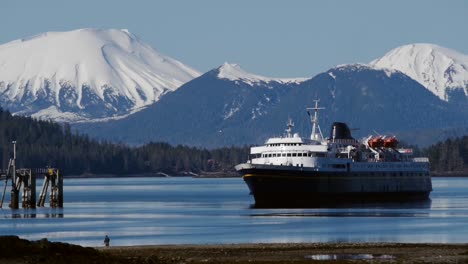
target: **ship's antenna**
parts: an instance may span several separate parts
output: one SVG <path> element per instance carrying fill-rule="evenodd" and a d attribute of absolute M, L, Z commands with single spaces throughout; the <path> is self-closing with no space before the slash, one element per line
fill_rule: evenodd
<path fill-rule="evenodd" d="M 286 130 L 288 139 L 289 138 L 293 137 L 292 136 L 292 127 L 294 127 L 294 123 L 293 123 L 291 118 L 289 118 L 288 121 L 287 126 L 288 128 Z"/>
<path fill-rule="evenodd" d="M 319 125 L 318 122 L 318 110 L 324 109 L 326 108 L 318 107 L 318 105 L 319 99 L 315 100 L 314 99 L 315 105 L 315 107 L 311 108 L 307 108 L 308 111 L 307 112 L 311 119 L 312 125 L 311 140 L 323 141 L 323 136 Z M 312 117 L 309 111 L 310 110 L 314 110 L 314 116 Z M 318 129 L 318 134 L 317 132 Z"/>

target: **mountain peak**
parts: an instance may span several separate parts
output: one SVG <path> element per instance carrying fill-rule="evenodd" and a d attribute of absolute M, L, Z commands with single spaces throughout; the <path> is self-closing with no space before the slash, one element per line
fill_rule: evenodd
<path fill-rule="evenodd" d="M 241 68 L 240 64 L 235 64 L 226 62 L 219 67 L 218 68 L 218 78 L 222 79 L 226 79 L 235 81 L 237 80 L 241 80 L 252 85 L 255 83 L 262 82 L 267 82 L 271 81 L 271 78 L 269 78 L 253 74 L 250 73 Z"/>
<path fill-rule="evenodd" d="M 415 43 L 401 46 L 391 50 L 382 57 L 371 62 L 370 64 L 382 68 L 388 68 L 398 70 L 404 73 L 420 83 L 441 99 L 447 101 L 450 99 L 450 94 L 455 91 L 459 91 L 466 96 L 468 96 L 468 56 L 457 51 L 433 44 L 425 43 Z"/>
<path fill-rule="evenodd" d="M 328 75 L 330 75 L 334 80 L 336 77 L 333 72 L 356 72 L 373 70 L 377 70 L 382 71 L 389 77 L 396 72 L 397 72 L 397 70 L 386 68 L 381 68 L 376 66 L 372 66 L 367 64 L 358 63 L 355 63 L 351 64 L 344 64 L 338 65 L 334 67 L 327 71 Z"/>
<path fill-rule="evenodd" d="M 0 45 L 0 103 L 13 112 L 33 114 L 54 106 L 58 107 L 56 112 L 80 112 L 81 117 L 92 118 L 101 118 L 124 115 L 157 101 L 165 92 L 174 90 L 184 83 L 200 75 L 199 72 L 173 59 L 158 52 L 127 30 L 86 28 L 63 32 L 47 32 Z"/>
<path fill-rule="evenodd" d="M 262 76 L 250 73 L 246 71 L 238 64 L 230 63 L 226 62 L 215 70 L 219 71 L 217 75 L 219 79 L 225 79 L 233 81 L 241 81 L 251 86 L 256 85 L 263 83 L 275 82 L 282 83 L 298 83 L 302 82 L 308 78 L 292 78 L 288 79 L 282 78 L 274 78 Z"/>
<path fill-rule="evenodd" d="M 357 63 L 354 63 L 350 64 L 341 64 L 334 67 L 329 70 L 336 70 L 340 71 L 347 70 L 366 70 L 373 69 L 373 67 L 369 65 L 365 64 Z"/>

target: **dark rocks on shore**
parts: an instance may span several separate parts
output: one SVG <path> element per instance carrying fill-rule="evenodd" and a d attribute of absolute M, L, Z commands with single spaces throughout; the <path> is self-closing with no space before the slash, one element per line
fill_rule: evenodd
<path fill-rule="evenodd" d="M 0 263 L 65 263 L 69 264 L 80 263 L 118 263 L 115 258 L 108 256 L 105 252 L 101 252 L 93 248 L 58 242 L 51 242 L 46 239 L 45 238 L 37 241 L 30 241 L 22 239 L 17 236 L 0 236 Z"/>

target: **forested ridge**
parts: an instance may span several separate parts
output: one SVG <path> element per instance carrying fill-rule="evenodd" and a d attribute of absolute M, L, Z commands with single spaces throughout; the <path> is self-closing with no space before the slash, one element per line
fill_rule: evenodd
<path fill-rule="evenodd" d="M 39 121 L 28 117 L 14 116 L 0 108 L 0 168 L 5 169 L 12 154 L 12 141 L 17 140 L 17 167 L 40 168 L 48 166 L 60 168 L 67 175 L 98 174 L 115 174 L 119 175 L 153 173 L 161 172 L 174 175 L 186 172 L 200 173 L 211 172 L 232 172 L 236 164 L 246 161 L 248 157 L 249 147 L 228 147 L 209 150 L 185 146 L 172 146 L 166 143 L 151 143 L 138 147 L 130 147 L 126 145 L 97 141 L 86 136 L 73 133 L 68 125 L 62 125 L 47 121 Z M 460 138 L 446 140 L 421 150 L 417 150 L 416 155 L 429 157 L 431 164 L 431 171 L 438 174 L 453 174 L 468 175 L 468 135 Z"/>
<path fill-rule="evenodd" d="M 421 151 L 423 155 L 428 157 L 430 161 L 431 171 L 436 174 L 452 174 L 463 175 L 468 176 L 468 136 L 464 136 L 460 138 L 448 139 L 443 142 L 440 142 L 429 147 Z"/>
<path fill-rule="evenodd" d="M 0 168 L 7 168 L 8 160 L 12 155 L 12 141 L 17 140 L 17 167 L 40 168 L 48 166 L 60 168 L 67 175 L 96 174 L 115 174 L 119 175 L 132 174 L 154 173 L 161 172 L 169 174 L 177 174 L 185 172 L 199 173 L 204 172 L 222 172 L 233 171 L 233 166 L 247 160 L 249 147 L 229 147 L 210 150 L 184 146 L 172 146 L 166 143 L 151 143 L 138 147 L 132 147 L 122 144 L 112 144 L 91 139 L 85 135 L 79 135 L 72 133 L 69 126 L 46 121 L 40 121 L 27 117 L 13 116 L 7 111 L 0 109 Z"/>

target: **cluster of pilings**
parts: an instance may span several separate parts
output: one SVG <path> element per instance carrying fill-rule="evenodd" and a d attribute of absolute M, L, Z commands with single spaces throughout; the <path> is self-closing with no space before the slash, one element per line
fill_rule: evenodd
<path fill-rule="evenodd" d="M 39 176 L 43 176 L 44 180 L 37 204 L 38 207 L 44 207 L 48 191 L 50 186 L 49 206 L 53 208 L 63 208 L 63 177 L 59 170 L 60 169 L 52 168 L 36 169 L 16 168 L 16 142 L 13 140 L 13 158 L 9 160 L 8 169 L 2 173 L 0 171 L 0 178 L 5 178 L 3 191 L 0 203 L 0 208 L 2 208 L 9 180 L 11 179 L 11 197 L 9 207 L 13 209 L 19 209 L 20 195 L 21 191 L 21 200 L 22 208 L 36 208 L 36 178 Z"/>
<path fill-rule="evenodd" d="M 13 176 L 9 177 L 7 173 L 1 176 L 5 177 L 5 184 L 0 204 L 0 208 L 2 208 L 9 180 L 11 179 L 11 197 L 9 207 L 13 209 L 19 209 L 20 198 L 21 196 L 21 208 L 31 208 L 44 207 L 46 200 L 48 191 L 49 193 L 49 206 L 53 208 L 63 208 L 63 177 L 59 170 L 54 168 L 49 168 L 45 169 L 17 169 L 14 178 Z M 43 176 L 44 178 L 43 185 L 39 194 L 39 198 L 36 204 L 36 180 L 37 176 Z"/>

